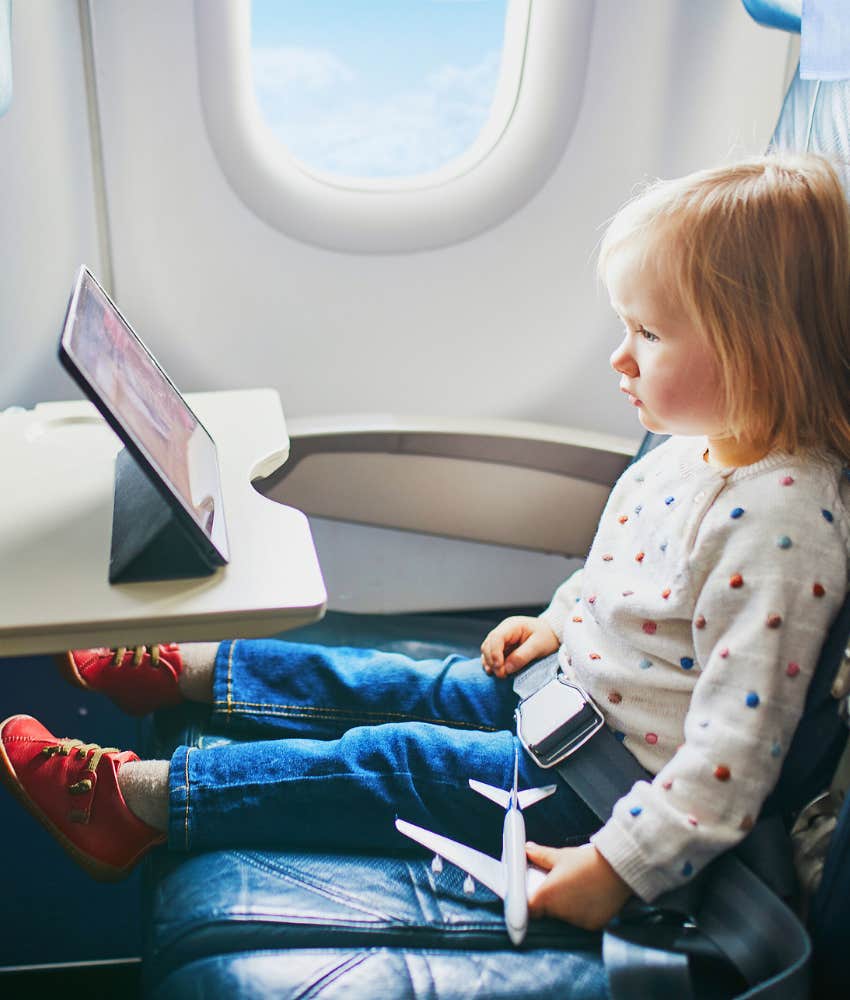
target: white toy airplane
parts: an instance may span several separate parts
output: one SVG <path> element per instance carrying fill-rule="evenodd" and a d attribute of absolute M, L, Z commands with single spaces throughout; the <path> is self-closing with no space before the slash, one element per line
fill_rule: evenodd
<path fill-rule="evenodd" d="M 397 818 L 395 824 L 399 831 L 464 870 L 503 899 L 507 932 L 513 944 L 519 945 L 525 937 L 528 923 L 528 897 L 543 881 L 547 873 L 527 860 L 525 848 L 526 834 L 522 809 L 527 808 L 554 793 L 556 785 L 518 791 L 518 753 L 515 758 L 513 787 L 509 792 L 470 778 L 469 783 L 472 789 L 500 805 L 506 810 L 503 829 L 502 857 L 500 861 L 470 847 Z"/>

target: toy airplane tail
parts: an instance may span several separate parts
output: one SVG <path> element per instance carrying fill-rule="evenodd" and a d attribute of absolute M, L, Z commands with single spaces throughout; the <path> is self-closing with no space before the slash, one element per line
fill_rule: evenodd
<path fill-rule="evenodd" d="M 535 788 L 518 791 L 518 752 L 515 752 L 515 758 L 513 788 L 509 790 L 492 786 L 474 779 L 469 779 L 469 784 L 472 789 L 508 810 L 513 800 L 520 810 L 526 809 L 554 793 L 558 787 L 554 784 Z"/>
<path fill-rule="evenodd" d="M 469 784 L 472 789 L 506 809 L 510 806 L 512 792 L 495 787 L 473 779 L 469 779 Z M 524 790 L 516 794 L 516 801 L 520 809 L 526 809 L 554 793 L 557 788 L 555 784 Z"/>

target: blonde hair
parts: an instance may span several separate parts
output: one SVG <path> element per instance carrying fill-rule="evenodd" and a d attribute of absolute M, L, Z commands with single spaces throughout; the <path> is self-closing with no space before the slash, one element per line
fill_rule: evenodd
<path fill-rule="evenodd" d="M 625 246 L 640 246 L 644 260 L 652 258 L 681 305 L 717 355 L 728 431 L 737 440 L 792 452 L 805 448 L 834 452 L 850 463 L 850 213 L 840 181 L 830 164 L 819 156 L 775 154 L 654 184 L 622 208 L 607 229 L 600 247 L 599 272 L 604 282 L 609 261 Z"/>

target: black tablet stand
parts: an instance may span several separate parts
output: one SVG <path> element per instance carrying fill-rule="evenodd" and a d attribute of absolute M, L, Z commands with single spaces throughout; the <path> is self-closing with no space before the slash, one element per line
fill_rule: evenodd
<path fill-rule="evenodd" d="M 192 542 L 185 528 L 148 476 L 126 448 L 122 448 L 116 459 L 111 551 L 109 569 L 109 583 L 122 583 L 196 577 L 211 575 L 217 567 L 209 562 Z"/>

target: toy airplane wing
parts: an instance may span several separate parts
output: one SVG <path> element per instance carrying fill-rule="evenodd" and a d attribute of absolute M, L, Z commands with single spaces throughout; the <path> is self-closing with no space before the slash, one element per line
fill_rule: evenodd
<path fill-rule="evenodd" d="M 448 838 L 400 819 L 396 819 L 395 826 L 403 834 L 416 841 L 470 874 L 473 878 L 489 888 L 500 897 L 504 898 L 506 882 L 502 864 L 499 860 Z"/>
<path fill-rule="evenodd" d="M 467 872 L 476 880 L 490 889 L 497 895 L 504 899 L 506 884 L 506 877 L 502 862 L 490 856 L 443 836 L 400 819 L 396 819 L 395 826 L 403 834 L 416 841 Z M 530 895 L 540 885 L 547 873 L 536 866 L 528 864 L 526 880 L 527 891 Z"/>

